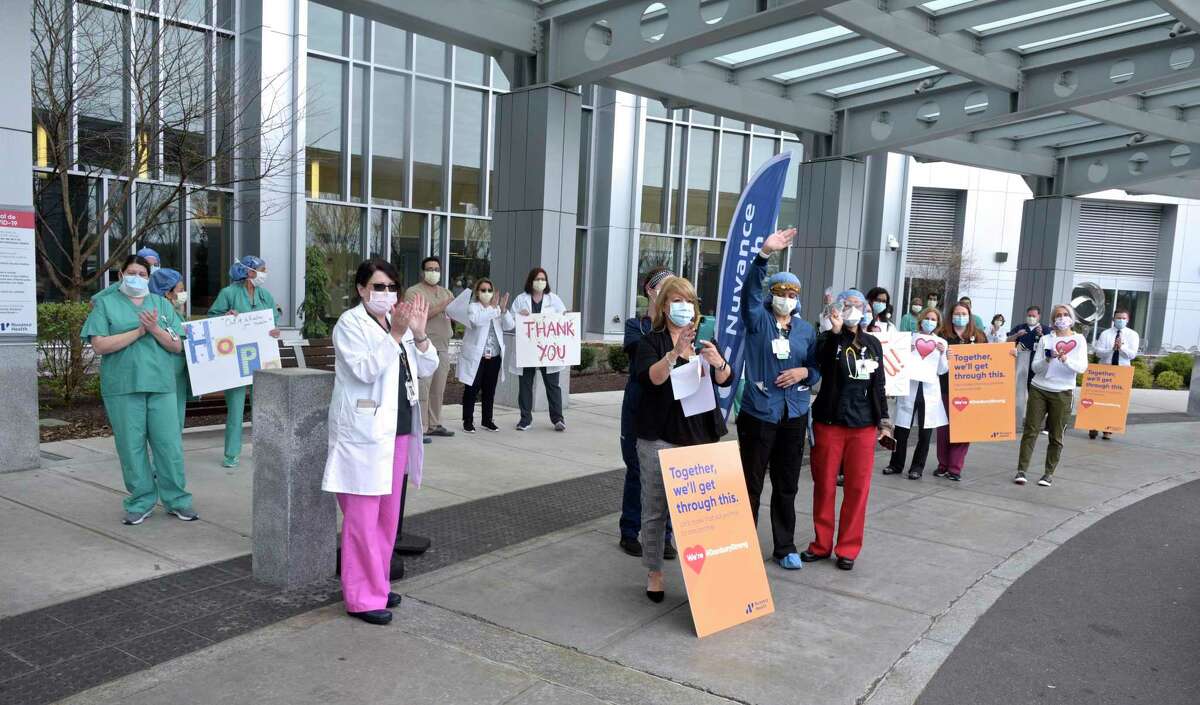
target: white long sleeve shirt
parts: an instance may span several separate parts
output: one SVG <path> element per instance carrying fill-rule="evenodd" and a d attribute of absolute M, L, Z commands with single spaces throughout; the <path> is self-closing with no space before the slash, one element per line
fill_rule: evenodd
<path fill-rule="evenodd" d="M 1034 351 L 1032 365 L 1035 376 L 1031 384 L 1045 391 L 1058 392 L 1071 390 L 1075 388 L 1076 375 L 1085 372 L 1088 366 L 1087 345 L 1086 339 L 1081 334 L 1073 333 L 1067 336 L 1045 335 L 1040 338 Z M 1060 360 L 1056 353 L 1060 350 L 1068 350 L 1065 360 Z M 1052 353 L 1048 358 L 1046 351 Z"/>
<path fill-rule="evenodd" d="M 1119 331 L 1113 328 L 1102 331 L 1095 342 L 1094 351 L 1100 364 L 1112 364 L 1115 343 L 1118 333 L 1122 344 L 1117 357 L 1117 364 L 1123 366 L 1129 366 L 1133 360 L 1137 357 L 1140 340 L 1138 333 L 1127 327 Z"/>

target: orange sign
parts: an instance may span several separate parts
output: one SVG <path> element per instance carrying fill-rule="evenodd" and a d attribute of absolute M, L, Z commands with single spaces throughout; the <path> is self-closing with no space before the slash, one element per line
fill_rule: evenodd
<path fill-rule="evenodd" d="M 1091 364 L 1084 374 L 1076 417 L 1075 428 L 1082 430 L 1098 430 L 1106 432 L 1124 433 L 1131 392 L 1134 367 L 1130 366 L 1122 366 Z"/>
<path fill-rule="evenodd" d="M 949 425 L 951 442 L 960 443 L 980 441 L 1003 441 L 1015 439 L 1015 359 L 1011 353 L 1014 347 L 1012 343 L 953 345 L 948 349 L 949 376 Z"/>
<path fill-rule="evenodd" d="M 668 504 L 696 633 L 702 637 L 773 612 L 774 607 L 748 499 L 737 442 L 720 443 L 660 450 L 659 455 Z"/>

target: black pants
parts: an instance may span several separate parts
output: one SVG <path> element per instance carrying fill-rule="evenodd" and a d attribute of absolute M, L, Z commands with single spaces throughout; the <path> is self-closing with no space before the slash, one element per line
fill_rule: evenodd
<path fill-rule="evenodd" d="M 754 521 L 757 526 L 758 511 L 768 464 L 772 490 L 770 509 L 775 558 L 780 559 L 797 552 L 794 540 L 796 518 L 795 505 L 803 453 L 808 427 L 806 414 L 796 420 L 784 420 L 779 424 L 762 421 L 743 410 L 737 420 L 739 449 Z"/>
<path fill-rule="evenodd" d="M 463 406 L 463 417 L 464 425 L 473 425 L 474 409 L 476 398 L 481 395 L 482 399 L 481 420 L 483 424 L 493 424 L 493 413 L 495 392 L 501 368 L 502 357 L 496 356 L 489 359 L 481 359 L 472 385 L 464 389 L 462 402 Z"/>
<path fill-rule="evenodd" d="M 889 467 L 897 471 L 903 471 L 908 442 L 911 429 L 920 427 L 917 444 L 910 468 L 910 472 L 922 473 L 926 462 L 933 430 L 925 427 L 925 407 L 923 390 L 919 389 L 916 398 L 909 429 L 897 425 L 894 430 L 894 437 L 897 445 L 891 456 Z"/>
<path fill-rule="evenodd" d="M 519 381 L 518 400 L 521 424 L 526 425 L 532 423 L 533 416 L 532 411 L 535 376 L 540 372 L 547 397 L 549 417 L 552 423 L 563 421 L 562 398 L 561 388 L 559 382 L 559 373 L 548 373 L 546 368 L 523 368 Z"/>

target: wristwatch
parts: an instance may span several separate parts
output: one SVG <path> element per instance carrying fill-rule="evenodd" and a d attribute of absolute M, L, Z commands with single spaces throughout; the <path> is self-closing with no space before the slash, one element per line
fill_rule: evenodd
<path fill-rule="evenodd" d="M 418 338 L 414 337 L 413 342 L 417 345 L 421 344 L 429 340 L 429 336 L 424 336 L 426 337 Z"/>

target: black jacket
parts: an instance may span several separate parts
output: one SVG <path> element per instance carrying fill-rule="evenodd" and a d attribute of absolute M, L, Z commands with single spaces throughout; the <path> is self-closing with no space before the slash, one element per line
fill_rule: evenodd
<path fill-rule="evenodd" d="M 669 331 L 649 331 L 638 343 L 637 353 L 633 364 L 636 376 L 642 392 L 636 412 L 634 430 L 639 439 L 660 440 L 670 415 L 682 416 L 681 402 L 674 400 L 671 381 L 656 386 L 649 378 L 649 369 L 674 347 Z M 711 411 L 694 418 L 703 430 L 697 441 L 707 443 L 716 442 L 727 433 L 727 427 L 719 405 Z M 732 373 L 723 385 L 712 379 L 709 383 L 718 386 L 730 386 L 734 380 Z M 676 363 L 676 368 L 685 362 L 680 358 Z"/>
<path fill-rule="evenodd" d="M 821 373 L 821 388 L 812 406 L 812 417 L 815 422 L 830 424 L 835 423 L 841 392 L 840 385 L 841 381 L 838 366 L 840 362 L 838 353 L 839 343 L 848 344 L 851 338 L 844 332 L 837 334 L 827 330 L 818 337 L 816 345 L 816 361 Z M 882 347 L 877 338 L 865 332 L 859 334 L 859 342 L 880 364 L 871 375 L 869 399 L 873 424 L 878 427 L 886 425 L 888 417 L 885 389 L 885 372 L 882 362 Z"/>

